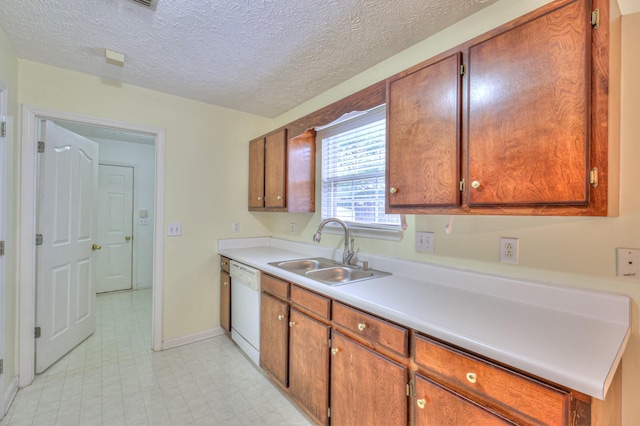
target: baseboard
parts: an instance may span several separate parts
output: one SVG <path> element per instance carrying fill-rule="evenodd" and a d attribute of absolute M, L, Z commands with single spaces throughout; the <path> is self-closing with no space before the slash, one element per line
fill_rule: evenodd
<path fill-rule="evenodd" d="M 4 413 L 0 413 L 0 418 L 1 420 L 8 411 L 17 393 L 18 389 L 18 384 L 17 377 L 14 377 L 7 389 L 4 395 Z"/>
<path fill-rule="evenodd" d="M 226 331 L 220 327 L 189 335 L 171 339 L 162 342 L 162 350 L 165 350 L 177 347 L 196 342 L 210 338 L 222 335 L 226 333 Z"/>

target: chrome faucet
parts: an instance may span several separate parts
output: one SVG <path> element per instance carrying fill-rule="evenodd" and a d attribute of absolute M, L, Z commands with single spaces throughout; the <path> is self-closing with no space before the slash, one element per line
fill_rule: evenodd
<path fill-rule="evenodd" d="M 335 218 L 329 218 L 322 221 L 319 225 L 316 233 L 313 238 L 314 243 L 319 243 L 321 240 L 321 234 L 322 230 L 327 223 L 331 222 L 335 222 L 339 224 L 343 227 L 345 234 L 345 241 L 344 246 L 343 259 L 342 263 L 346 265 L 350 265 L 355 253 L 353 249 L 354 240 L 352 237 L 350 240 L 350 235 L 349 230 L 347 226 L 342 220 Z"/>

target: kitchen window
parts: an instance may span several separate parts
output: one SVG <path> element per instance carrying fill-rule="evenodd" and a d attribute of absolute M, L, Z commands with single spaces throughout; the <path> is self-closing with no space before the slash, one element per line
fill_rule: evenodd
<path fill-rule="evenodd" d="M 343 220 L 356 235 L 388 239 L 401 239 L 404 226 L 404 218 L 396 214 L 385 214 L 386 120 L 385 104 L 365 112 L 357 112 L 345 115 L 335 122 L 318 129 L 317 140 L 321 140 L 322 154 L 321 215 L 323 219 L 333 217 Z"/>

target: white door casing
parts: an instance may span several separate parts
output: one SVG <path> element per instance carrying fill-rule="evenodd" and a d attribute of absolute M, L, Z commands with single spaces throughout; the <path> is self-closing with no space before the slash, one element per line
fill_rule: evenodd
<path fill-rule="evenodd" d="M 0 241 L 5 242 L 6 230 L 6 150 L 7 141 L 6 134 L 0 133 Z M 0 360 L 4 360 L 4 347 L 6 320 L 6 298 L 5 293 L 6 289 L 5 268 L 5 255 L 0 253 Z M 0 122 L 7 123 L 7 89 L 3 81 L 0 78 Z M 5 411 L 5 401 L 4 368 L 7 367 L 3 365 L 3 368 L 0 372 L 0 419 L 3 418 Z M 6 124 L 4 128 L 6 133 Z"/>
<path fill-rule="evenodd" d="M 36 208 L 35 196 L 37 189 L 36 169 L 37 131 L 38 120 L 43 119 L 64 120 L 134 132 L 154 135 L 155 157 L 154 223 L 153 261 L 152 337 L 153 350 L 158 351 L 163 349 L 162 331 L 162 306 L 164 261 L 163 256 L 164 234 L 164 186 L 165 164 L 165 129 L 72 113 L 68 113 L 24 104 L 21 111 L 22 116 L 19 213 L 20 217 L 18 250 L 19 256 L 17 281 L 19 285 L 18 314 L 18 387 L 28 386 L 35 378 L 34 364 L 35 350 L 34 328 L 35 324 L 35 254 Z"/>
<path fill-rule="evenodd" d="M 92 334 L 95 330 L 95 262 L 92 246 L 96 243 L 97 235 L 98 144 L 65 129 L 50 121 L 42 121 L 41 139 L 45 142 L 45 148 L 40 157 L 41 171 L 40 177 L 39 234 L 43 234 L 43 241 L 38 250 L 38 270 L 36 290 L 36 325 L 41 329 L 41 337 L 36 339 L 36 373 L 42 372 Z"/>
<path fill-rule="evenodd" d="M 97 293 L 131 289 L 132 285 L 133 188 L 134 169 L 130 167 L 99 164 L 98 219 L 97 242 L 103 247 L 96 255 L 96 265 L 97 269 L 96 286 Z"/>

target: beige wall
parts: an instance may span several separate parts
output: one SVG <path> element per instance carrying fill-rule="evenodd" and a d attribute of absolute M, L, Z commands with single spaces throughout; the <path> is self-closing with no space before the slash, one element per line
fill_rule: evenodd
<path fill-rule="evenodd" d="M 182 222 L 182 237 L 165 238 L 164 265 L 164 301 L 163 336 L 165 340 L 209 330 L 219 326 L 218 304 L 219 296 L 219 267 L 216 254 L 217 238 L 232 237 L 231 223 L 239 220 L 244 231 L 263 236 L 269 232 L 261 223 L 250 216 L 246 208 L 246 191 L 248 175 L 248 141 L 252 136 L 266 131 L 272 125 L 270 120 L 136 87 L 105 81 L 98 78 L 27 61 L 20 60 L 20 103 L 163 128 L 166 132 L 165 223 Z M 233 182 L 242 190 L 227 190 Z"/>
<path fill-rule="evenodd" d="M 0 383 L 0 398 L 4 398 L 5 393 L 15 376 L 16 342 L 16 288 L 15 284 L 17 264 L 16 250 L 17 244 L 17 220 L 15 207 L 17 203 L 17 175 L 16 160 L 19 150 L 17 142 L 17 132 L 19 127 L 18 114 L 18 59 L 14 50 L 8 41 L 4 32 L 0 28 L 0 78 L 8 88 L 7 146 L 6 193 L 7 212 L 6 221 L 6 240 L 5 273 L 6 283 L 5 306 L 0 306 L 0 310 L 4 310 L 6 323 L 5 336 L 4 371 L 4 383 Z"/>
<path fill-rule="evenodd" d="M 620 216 L 606 218 L 552 217 L 455 216 L 452 234 L 448 235 L 443 231 L 449 216 L 429 215 L 408 216 L 408 229 L 402 242 L 394 242 L 357 238 L 356 244 L 362 252 L 378 253 L 421 261 L 460 267 L 559 284 L 628 294 L 633 298 L 632 335 L 623 359 L 623 418 L 626 425 L 640 424 L 640 331 L 638 308 L 640 301 L 640 280 L 617 278 L 615 274 L 615 247 L 640 247 L 640 191 L 636 188 L 640 179 L 640 168 L 635 163 L 640 157 L 640 144 L 637 136 L 640 132 L 640 44 L 640 13 L 622 17 L 622 106 L 620 152 Z M 411 66 L 542 5 L 549 1 L 526 1 L 503 0 L 468 19 L 412 47 L 277 118 L 277 124 L 282 125 Z M 271 230 L 274 236 L 310 242 L 320 219 L 319 211 L 314 214 L 280 215 L 272 214 Z M 498 262 L 498 246 L 500 236 L 517 237 L 520 241 L 520 262 L 518 266 L 502 264 Z M 435 254 L 417 253 L 414 248 L 416 230 L 435 232 Z M 338 247 L 342 244 L 341 237 L 327 235 L 322 244 Z M 288 234 L 290 222 L 296 222 L 298 233 L 295 237 Z"/>

